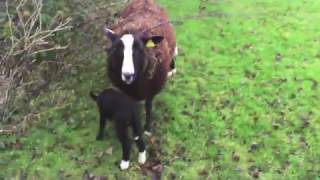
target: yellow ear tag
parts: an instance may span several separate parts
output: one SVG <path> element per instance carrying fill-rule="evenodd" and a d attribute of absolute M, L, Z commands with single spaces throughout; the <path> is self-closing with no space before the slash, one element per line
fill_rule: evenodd
<path fill-rule="evenodd" d="M 148 48 L 154 48 L 156 46 L 154 42 L 150 39 L 150 40 L 147 41 L 146 46 Z"/>

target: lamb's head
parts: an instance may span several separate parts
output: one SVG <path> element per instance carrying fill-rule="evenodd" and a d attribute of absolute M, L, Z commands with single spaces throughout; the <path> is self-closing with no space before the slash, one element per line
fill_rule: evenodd
<path fill-rule="evenodd" d="M 142 72 L 144 66 L 146 62 L 146 48 L 153 48 L 163 40 L 163 36 L 156 36 L 148 37 L 135 32 L 134 34 L 130 33 L 124 34 L 120 36 L 108 28 L 104 28 L 105 35 L 112 41 L 112 44 L 108 51 L 108 55 L 110 59 L 117 61 L 121 65 L 117 67 L 120 68 L 121 76 L 122 81 L 127 84 L 132 84 L 138 77 Z"/>

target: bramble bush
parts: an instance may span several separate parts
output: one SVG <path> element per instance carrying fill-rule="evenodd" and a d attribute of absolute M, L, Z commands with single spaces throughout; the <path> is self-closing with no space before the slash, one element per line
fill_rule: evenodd
<path fill-rule="evenodd" d="M 53 83 L 57 83 L 64 74 L 70 72 L 75 72 L 78 67 L 83 65 L 100 51 L 103 51 L 100 29 L 103 24 L 111 22 L 114 16 L 113 12 L 126 1 L 116 2 L 98 0 L 90 1 L 78 0 L 64 1 L 60 0 L 56 1 L 38 0 L 21 0 L 19 1 L 6 1 L 3 5 L 4 13 L 0 13 L 0 20 L 2 23 L 0 37 L 1 41 L 0 46 L 1 55 L 0 68 L 0 123 L 7 122 L 18 122 L 23 120 L 23 116 L 28 114 L 32 111 L 29 105 L 32 99 L 48 88 Z"/>

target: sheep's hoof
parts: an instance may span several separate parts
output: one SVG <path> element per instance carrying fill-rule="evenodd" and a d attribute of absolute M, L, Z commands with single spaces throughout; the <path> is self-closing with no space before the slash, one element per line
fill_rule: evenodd
<path fill-rule="evenodd" d="M 121 170 L 125 170 L 129 168 L 129 166 L 130 162 L 128 161 L 122 160 L 120 164 L 120 168 Z"/>
<path fill-rule="evenodd" d="M 146 161 L 146 151 L 142 151 L 144 152 L 139 152 L 138 160 L 139 164 L 144 164 Z"/>
<path fill-rule="evenodd" d="M 149 131 L 146 131 L 145 129 L 144 134 L 147 136 L 151 136 L 153 134 Z"/>
<path fill-rule="evenodd" d="M 175 73 L 176 75 L 177 70 L 175 69 L 177 68 L 173 69 L 172 70 L 168 72 L 167 77 L 170 77 L 174 75 Z"/>

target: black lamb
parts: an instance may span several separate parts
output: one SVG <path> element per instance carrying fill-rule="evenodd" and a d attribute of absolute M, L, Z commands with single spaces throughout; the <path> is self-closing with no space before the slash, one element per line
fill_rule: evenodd
<path fill-rule="evenodd" d="M 132 126 L 133 131 L 134 139 L 137 144 L 139 151 L 138 163 L 144 164 L 146 160 L 146 156 L 145 145 L 142 136 L 142 131 L 141 124 L 139 118 L 140 107 L 139 103 L 128 96 L 114 89 L 110 88 L 103 91 L 98 95 L 96 95 L 92 92 L 90 92 L 90 95 L 97 103 L 100 115 L 100 125 L 98 134 L 96 138 L 97 140 L 101 140 L 104 135 L 104 130 L 106 123 L 106 119 L 114 120 L 116 129 L 117 135 L 122 145 L 123 156 L 122 160 L 120 164 L 120 169 L 124 170 L 129 168 L 129 161 L 130 155 L 131 141 L 128 134 L 128 127 Z"/>

